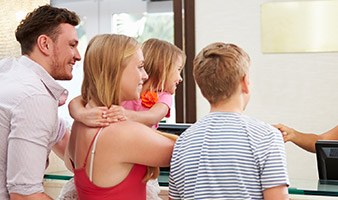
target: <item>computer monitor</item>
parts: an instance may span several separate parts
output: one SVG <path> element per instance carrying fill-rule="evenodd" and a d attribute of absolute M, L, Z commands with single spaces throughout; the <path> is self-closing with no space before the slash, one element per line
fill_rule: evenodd
<path fill-rule="evenodd" d="M 157 130 L 162 131 L 168 133 L 174 134 L 179 136 L 180 135 L 188 128 L 192 125 L 191 124 L 181 123 L 171 124 L 163 123 L 159 123 L 159 126 Z M 168 186 L 168 178 L 170 170 L 170 167 L 161 167 L 160 170 L 160 175 L 158 179 L 159 185 L 162 186 Z"/>
<path fill-rule="evenodd" d="M 179 135 L 183 132 L 188 128 L 192 125 L 191 124 L 183 123 L 169 124 L 163 123 L 159 123 L 159 125 L 158 130 L 161 131 L 168 133 L 174 134 L 179 136 Z"/>
<path fill-rule="evenodd" d="M 316 152 L 318 171 L 320 181 L 323 182 L 329 183 L 330 181 L 334 182 L 338 182 L 338 141 L 330 140 L 332 141 L 324 140 L 320 140 L 315 143 L 316 148 Z"/>

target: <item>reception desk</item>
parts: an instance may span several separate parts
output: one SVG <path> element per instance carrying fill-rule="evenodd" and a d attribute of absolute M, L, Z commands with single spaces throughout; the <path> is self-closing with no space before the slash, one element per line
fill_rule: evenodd
<path fill-rule="evenodd" d="M 308 199 L 319 200 L 326 199 L 338 199 L 338 182 L 322 183 L 317 180 L 302 180 L 290 179 L 290 185 L 288 189 L 290 196 L 291 200 Z M 186 129 L 191 125 L 189 124 L 160 124 L 158 129 L 162 131 L 167 132 L 174 134 L 179 135 Z M 61 171 L 57 172 L 45 174 L 44 178 L 48 181 L 49 180 L 59 180 L 64 181 L 68 180 L 73 177 L 72 173 L 68 171 Z M 169 168 L 161 168 L 161 172 L 159 178 L 158 177 L 159 184 L 162 188 L 166 188 L 166 191 L 168 186 Z"/>
<path fill-rule="evenodd" d="M 322 183 L 321 183 L 317 180 L 303 180 L 291 179 L 289 189 L 288 187 L 289 194 L 300 195 L 308 195 L 329 196 L 336 196 L 338 199 L 338 182 Z M 72 172 L 67 171 L 59 171 L 61 172 L 57 172 L 45 174 L 44 178 L 47 180 L 67 180 L 71 179 L 73 176 Z M 161 171 L 160 175 L 158 179 L 160 187 L 161 186 L 166 187 L 170 184 L 168 182 L 168 178 L 169 174 L 168 171 Z"/>

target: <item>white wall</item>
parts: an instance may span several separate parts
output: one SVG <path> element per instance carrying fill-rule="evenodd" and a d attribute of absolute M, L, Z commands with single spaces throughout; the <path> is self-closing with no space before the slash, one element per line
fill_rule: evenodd
<path fill-rule="evenodd" d="M 246 114 L 273 124 L 278 123 L 284 123 L 301 131 L 310 132 L 323 132 L 336 126 L 338 122 L 338 93 L 337 89 L 338 83 L 338 53 L 306 53 L 284 54 L 262 54 L 260 40 L 260 4 L 269 2 L 264 0 L 196 0 L 196 52 L 200 51 L 206 45 L 213 42 L 220 41 L 234 43 L 246 50 L 251 57 L 252 63 L 250 75 L 252 84 L 252 95 L 251 100 L 246 110 Z M 315 154 L 308 153 L 294 145 L 288 143 L 286 145 L 288 168 L 290 179 L 318 179 Z M 209 112 L 209 105 L 200 94 L 198 88 L 197 101 L 197 116 L 199 118 Z"/>
<path fill-rule="evenodd" d="M 113 14 L 120 13 L 142 13 L 146 12 L 150 13 L 155 12 L 168 12 L 172 11 L 172 1 L 157 2 L 153 2 L 142 0 L 51 0 L 51 5 L 58 7 L 66 8 L 77 13 L 81 19 L 83 24 L 83 28 L 86 33 L 86 38 L 85 38 L 79 42 L 79 49 L 83 59 L 87 44 L 91 38 L 98 34 L 111 33 L 112 27 L 111 19 Z M 81 87 L 83 76 L 82 61 L 77 62 L 73 69 L 73 79 L 70 81 L 60 81 L 60 84 L 68 90 L 69 90 L 69 94 L 67 104 L 59 108 L 59 114 L 70 123 L 72 123 L 72 119 L 68 113 L 68 106 L 69 101 L 80 94 Z M 175 111 L 173 109 L 170 117 L 166 122 L 174 122 L 175 118 Z"/>
<path fill-rule="evenodd" d="M 284 123 L 299 130 L 307 132 L 323 132 L 335 126 L 338 121 L 338 94 L 337 90 L 338 80 L 338 53 L 262 54 L 260 50 L 260 4 L 269 1 L 263 0 L 196 0 L 196 52 L 200 51 L 202 47 L 212 42 L 219 41 L 235 43 L 245 49 L 250 55 L 252 62 L 251 72 L 252 92 L 251 100 L 246 111 L 247 114 L 270 123 Z M 99 0 L 100 7 L 98 7 L 98 0 L 89 0 L 77 1 L 61 1 L 56 1 L 60 7 L 66 7 L 77 12 L 82 17 L 86 16 L 86 30 L 89 35 L 88 40 L 97 33 L 105 33 L 111 30 L 110 17 L 112 13 L 129 12 L 141 12 L 145 10 L 145 1 L 137 0 Z M 290 178 L 317 179 L 316 159 L 314 154 L 308 153 L 292 144 L 286 144 L 288 167 Z M 209 106 L 197 89 L 197 117 L 199 118 L 209 112 Z M 80 87 L 82 77 L 78 74 L 82 69 L 78 67 L 73 70 L 79 71 L 71 82 L 64 83 L 65 87 Z M 60 111 L 68 116 L 65 105 Z M 80 93 L 72 92 L 70 99 Z M 97 17 L 100 10 L 99 18 Z"/>

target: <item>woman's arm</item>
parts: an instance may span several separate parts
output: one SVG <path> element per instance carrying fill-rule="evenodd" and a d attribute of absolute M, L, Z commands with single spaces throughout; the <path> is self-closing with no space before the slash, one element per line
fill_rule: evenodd
<path fill-rule="evenodd" d="M 111 155 L 114 154 L 114 159 L 120 160 L 118 162 L 131 163 L 136 163 L 148 166 L 160 167 L 169 166 L 172 152 L 174 144 L 174 141 L 163 136 L 157 133 L 156 130 L 150 128 L 142 124 L 136 122 L 128 121 L 117 123 L 108 127 L 110 129 L 109 132 L 114 132 L 114 134 L 105 134 L 106 139 L 103 140 L 104 146 L 111 147 L 107 149 L 113 151 L 107 154 Z"/>
<path fill-rule="evenodd" d="M 307 151 L 312 152 L 316 152 L 315 145 L 315 143 L 319 140 L 338 140 L 338 126 L 324 133 L 317 135 L 318 134 L 308 133 L 303 133 L 296 130 L 292 128 L 286 126 L 282 124 L 277 124 L 279 125 L 273 125 L 277 128 L 282 132 L 283 136 L 284 142 L 290 141 Z"/>

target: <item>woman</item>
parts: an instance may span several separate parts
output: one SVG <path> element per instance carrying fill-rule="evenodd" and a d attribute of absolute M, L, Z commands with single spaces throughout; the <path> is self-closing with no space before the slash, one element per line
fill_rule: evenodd
<path fill-rule="evenodd" d="M 298 131 L 283 124 L 276 124 L 278 125 L 273 125 L 277 128 L 282 132 L 282 135 L 285 143 L 286 142 L 290 141 L 292 142 L 303 149 L 310 152 L 315 153 L 316 151 L 315 145 L 318 140 L 338 140 L 338 126 L 335 127 L 323 133 L 319 134 L 309 133 L 305 133 Z"/>
<path fill-rule="evenodd" d="M 139 123 L 126 120 L 118 123 L 114 123 L 104 128 L 91 128 L 79 122 L 75 121 L 72 128 L 72 132 L 69 144 L 69 155 L 73 165 L 75 183 L 78 193 L 80 199 L 146 199 L 146 183 L 142 180 L 147 174 L 147 166 L 168 166 L 170 161 L 172 151 L 174 142 L 156 133 L 154 130 Z M 122 101 L 138 99 L 144 82 L 148 77 L 143 67 L 144 58 L 140 46 L 135 39 L 121 35 L 111 35 L 105 34 L 94 37 L 90 42 L 85 53 L 84 64 L 84 78 L 82 86 L 82 96 L 88 109 L 95 107 L 116 105 L 120 105 Z"/>

